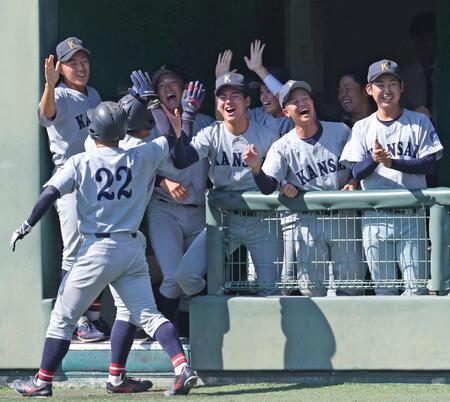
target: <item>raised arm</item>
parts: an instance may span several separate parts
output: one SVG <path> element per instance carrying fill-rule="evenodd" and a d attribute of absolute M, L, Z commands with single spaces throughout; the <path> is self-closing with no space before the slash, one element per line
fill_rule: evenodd
<path fill-rule="evenodd" d="M 55 118 L 57 112 L 56 108 L 55 95 L 55 88 L 60 76 L 60 72 L 61 68 L 59 60 L 55 67 L 54 60 L 54 56 L 49 54 L 49 57 L 45 59 L 44 69 L 45 79 L 46 80 L 45 84 L 44 91 L 41 98 L 39 108 L 40 114 L 47 119 L 51 120 Z"/>

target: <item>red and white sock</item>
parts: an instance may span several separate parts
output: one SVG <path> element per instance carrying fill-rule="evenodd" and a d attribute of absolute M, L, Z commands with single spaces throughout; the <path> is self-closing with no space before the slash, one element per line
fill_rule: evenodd
<path fill-rule="evenodd" d="M 47 371 L 41 368 L 40 368 L 35 381 L 36 385 L 40 386 L 45 384 L 52 383 L 54 376 L 54 374 L 56 373 Z"/>
<path fill-rule="evenodd" d="M 183 368 L 187 366 L 187 360 L 184 354 L 180 353 L 171 358 L 173 366 L 174 367 L 175 375 L 180 375 L 183 369 Z"/>
<path fill-rule="evenodd" d="M 113 386 L 117 386 L 118 385 L 123 381 L 123 377 L 125 374 L 125 364 L 111 363 L 109 369 L 108 382 L 110 382 Z"/>

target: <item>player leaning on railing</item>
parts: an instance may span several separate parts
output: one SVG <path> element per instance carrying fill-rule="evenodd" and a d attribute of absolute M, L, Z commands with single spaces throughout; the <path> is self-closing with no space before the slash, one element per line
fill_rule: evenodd
<path fill-rule="evenodd" d="M 361 181 L 362 188 L 369 190 L 394 189 L 426 189 L 426 174 L 432 174 L 436 167 L 436 162 L 441 156 L 443 148 L 430 119 L 424 114 L 400 108 L 400 97 L 405 87 L 397 63 L 389 60 L 380 60 L 369 67 L 366 90 L 374 99 L 378 107 L 377 111 L 366 118 L 355 123 L 351 136 L 342 153 L 341 162 L 353 164 L 353 172 L 356 178 Z M 425 209 L 405 209 L 393 211 L 365 211 L 363 215 L 363 244 L 372 278 L 376 281 L 395 279 L 397 262 L 406 283 L 404 295 L 411 295 L 425 293 L 426 289 L 418 289 L 415 283 L 417 279 L 425 277 L 426 263 L 425 253 L 427 252 L 425 225 L 417 225 L 415 219 L 403 219 L 412 216 L 420 216 L 425 220 Z M 397 294 L 397 290 L 393 288 L 376 288 L 376 295 Z"/>
<path fill-rule="evenodd" d="M 243 154 L 243 160 L 252 170 L 256 184 L 263 194 L 272 194 L 281 184 L 281 193 L 290 198 L 296 197 L 299 191 L 324 190 L 353 190 L 357 185 L 351 174 L 351 170 L 339 163 L 339 158 L 351 130 L 343 123 L 324 122 L 316 120 L 310 85 L 303 81 L 290 80 L 279 91 L 279 101 L 284 114 L 294 121 L 296 127 L 274 143 L 268 152 L 263 166 L 257 149 L 251 144 Z M 338 224 L 330 220 L 328 211 L 290 214 L 283 218 L 283 231 L 285 243 L 299 242 L 295 246 L 296 254 L 298 279 L 307 283 L 311 281 L 320 283 L 327 279 L 329 261 L 333 260 L 334 277 L 355 280 L 364 278 L 363 266 L 361 258 L 362 252 L 356 247 L 342 247 L 339 241 L 333 241 L 338 235 L 348 239 L 355 239 L 356 224 L 349 224 L 350 215 L 346 221 L 340 219 Z M 326 293 L 325 288 L 302 290 L 302 294 L 320 296 Z M 285 279 L 291 279 L 288 272 L 284 274 Z"/>

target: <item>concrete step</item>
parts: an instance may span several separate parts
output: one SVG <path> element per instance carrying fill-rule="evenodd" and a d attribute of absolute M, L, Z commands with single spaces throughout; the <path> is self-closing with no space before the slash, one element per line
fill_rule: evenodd
<path fill-rule="evenodd" d="M 68 352 L 61 365 L 61 370 L 63 373 L 102 372 L 107 373 L 109 367 L 111 346 L 109 340 L 107 341 L 92 343 L 85 343 L 73 341 Z M 126 368 L 128 373 L 172 373 L 173 369 L 171 361 L 167 354 L 163 350 L 159 342 L 140 339 L 134 341 L 132 348 L 129 355 Z M 186 338 L 181 338 L 184 351 L 189 362 L 190 362 L 190 344 Z"/>

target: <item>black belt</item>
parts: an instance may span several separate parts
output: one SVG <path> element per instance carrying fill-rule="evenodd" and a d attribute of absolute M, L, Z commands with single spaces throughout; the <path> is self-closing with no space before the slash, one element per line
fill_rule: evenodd
<path fill-rule="evenodd" d="M 109 238 L 111 237 L 111 233 L 94 233 L 95 237 L 100 238 Z M 138 233 L 130 233 L 130 234 L 132 238 L 136 238 L 137 234 Z M 124 233 L 122 232 L 116 232 L 119 233 Z"/>
<path fill-rule="evenodd" d="M 162 199 L 157 199 L 161 202 L 171 204 L 182 206 L 185 207 L 198 208 L 201 206 L 194 204 L 184 204 L 180 203 L 172 202 Z"/>

